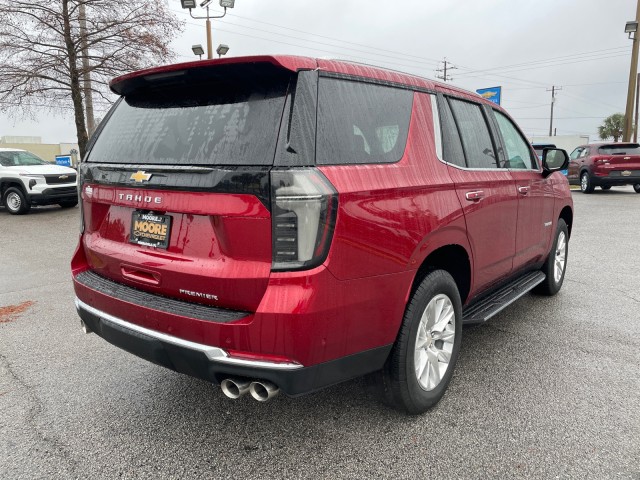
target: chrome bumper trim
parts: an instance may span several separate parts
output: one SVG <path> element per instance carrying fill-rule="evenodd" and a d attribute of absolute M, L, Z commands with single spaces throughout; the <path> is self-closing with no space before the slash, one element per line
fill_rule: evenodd
<path fill-rule="evenodd" d="M 115 324 L 121 327 L 156 339 L 177 346 L 204 353 L 208 359 L 214 362 L 256 368 L 261 368 L 277 370 L 295 370 L 303 367 L 303 365 L 296 363 L 282 363 L 252 360 L 243 359 L 232 357 L 223 349 L 186 340 L 137 325 L 124 320 L 97 309 L 87 304 L 76 298 L 75 303 L 77 311 L 84 310 L 98 317 L 104 321 L 110 323 Z"/>

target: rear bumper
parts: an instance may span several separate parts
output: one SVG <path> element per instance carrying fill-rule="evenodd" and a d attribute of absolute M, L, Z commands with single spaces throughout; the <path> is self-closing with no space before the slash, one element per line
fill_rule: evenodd
<path fill-rule="evenodd" d="M 591 175 L 591 181 L 593 185 L 598 186 L 617 186 L 632 185 L 640 183 L 640 175 L 621 176 L 621 174 L 617 175 L 612 175 L 611 173 L 608 175 Z"/>
<path fill-rule="evenodd" d="M 390 352 L 391 345 L 380 347 L 309 367 L 294 362 L 271 362 L 232 357 L 224 349 L 186 340 L 136 325 L 90 306 L 76 298 L 76 308 L 86 327 L 110 343 L 137 356 L 156 364 L 178 372 L 219 384 L 224 379 L 230 377 L 241 377 L 271 381 L 289 396 L 296 396 L 312 392 L 330 385 L 351 379 L 381 368 Z"/>

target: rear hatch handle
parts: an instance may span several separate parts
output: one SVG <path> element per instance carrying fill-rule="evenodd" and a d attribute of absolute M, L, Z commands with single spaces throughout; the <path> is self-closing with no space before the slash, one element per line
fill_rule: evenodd
<path fill-rule="evenodd" d="M 124 278 L 135 281 L 150 285 L 159 285 L 161 277 L 159 273 L 138 269 L 140 268 L 126 265 L 121 265 L 121 273 Z"/>

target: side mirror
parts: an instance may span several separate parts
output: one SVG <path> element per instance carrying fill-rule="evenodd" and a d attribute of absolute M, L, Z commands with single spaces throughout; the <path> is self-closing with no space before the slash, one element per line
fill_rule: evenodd
<path fill-rule="evenodd" d="M 567 168 L 569 161 L 569 155 L 565 150 L 553 148 L 544 148 L 542 156 L 542 164 L 544 173 L 548 175 L 553 172 L 563 170 Z"/>

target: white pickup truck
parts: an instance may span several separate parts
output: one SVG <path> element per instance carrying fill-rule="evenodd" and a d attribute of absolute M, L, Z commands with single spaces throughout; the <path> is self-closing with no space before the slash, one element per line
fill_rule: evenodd
<path fill-rule="evenodd" d="M 57 204 L 64 208 L 74 207 L 78 204 L 77 191 L 77 173 L 74 169 L 48 163 L 31 153 L 21 149 L 0 148 L 0 200 L 8 212 L 15 215 L 27 213 L 33 205 L 48 205 Z"/>

